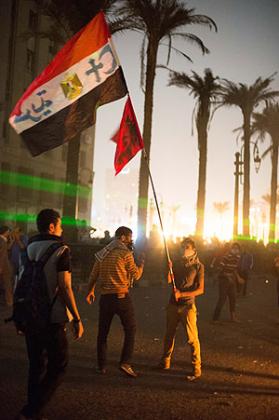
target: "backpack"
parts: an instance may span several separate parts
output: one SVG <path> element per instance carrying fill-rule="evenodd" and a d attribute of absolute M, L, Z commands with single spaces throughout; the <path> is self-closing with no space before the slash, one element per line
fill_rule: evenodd
<path fill-rule="evenodd" d="M 51 301 L 49 296 L 46 276 L 44 272 L 44 266 L 55 251 L 64 244 L 60 242 L 56 242 L 49 246 L 45 253 L 41 257 L 38 261 L 32 261 L 28 258 L 27 249 L 22 256 L 23 270 L 15 290 L 14 295 L 13 313 L 11 318 L 14 322 L 18 331 L 25 333 L 34 334 L 41 332 L 49 325 L 51 312 L 53 306 L 56 300 L 58 291 L 56 293 L 53 299 Z"/>

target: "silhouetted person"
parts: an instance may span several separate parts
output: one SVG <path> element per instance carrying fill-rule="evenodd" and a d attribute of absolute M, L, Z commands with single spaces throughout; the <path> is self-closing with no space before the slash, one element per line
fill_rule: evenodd
<path fill-rule="evenodd" d="M 246 247 L 242 253 L 241 253 L 238 270 L 239 274 L 243 280 L 243 284 L 239 286 L 240 290 L 240 292 L 244 298 L 247 294 L 247 287 L 249 280 L 251 271 L 253 267 L 253 255 L 247 251 Z"/>
<path fill-rule="evenodd" d="M 8 226 L 1 226 L 0 229 L 0 284 L 2 284 L 4 289 L 6 305 L 8 306 L 12 306 L 13 302 L 12 283 L 11 285 L 12 273 L 12 268 L 9 260 L 8 253 L 8 243 L 11 231 Z"/>
<path fill-rule="evenodd" d="M 111 239 L 110 232 L 107 230 L 105 230 L 104 233 L 104 237 L 100 239 L 99 243 L 102 245 L 107 245 L 110 241 L 111 243 L 112 237 Z"/>
<path fill-rule="evenodd" d="M 231 321 L 236 322 L 237 320 L 235 310 L 236 312 L 236 308 L 237 282 L 237 272 L 239 264 L 240 256 L 240 247 L 238 243 L 234 243 L 231 247 L 230 251 L 222 258 L 220 263 L 219 282 L 219 296 L 217 304 L 214 313 L 213 317 L 213 321 L 218 321 L 220 316 L 221 311 L 227 299 L 229 300 L 230 316 Z"/>
<path fill-rule="evenodd" d="M 179 255 L 174 260 L 172 265 L 176 288 L 172 292 L 169 303 L 167 307 L 167 326 L 164 341 L 164 346 L 163 353 L 159 367 L 166 369 L 170 369 L 171 357 L 174 349 L 175 337 L 178 324 L 181 323 L 188 338 L 188 343 L 191 348 L 192 374 L 186 377 L 188 380 L 193 381 L 201 376 L 201 362 L 200 345 L 197 326 L 197 310 L 195 304 L 195 297 L 204 293 L 204 265 L 199 261 L 194 241 L 188 238 L 182 241 Z M 171 281 L 170 274 L 169 275 L 169 281 Z"/>

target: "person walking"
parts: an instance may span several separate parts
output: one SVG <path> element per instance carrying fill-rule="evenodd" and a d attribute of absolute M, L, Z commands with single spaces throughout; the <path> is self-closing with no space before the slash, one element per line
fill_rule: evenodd
<path fill-rule="evenodd" d="M 228 297 L 229 302 L 230 314 L 230 320 L 233 322 L 238 322 L 236 315 L 236 300 L 238 284 L 238 272 L 240 257 L 240 245 L 237 243 L 233 243 L 229 252 L 222 259 L 220 263 L 219 282 L 219 295 L 218 299 L 213 316 L 213 321 L 215 322 L 219 321 L 219 318 L 223 307 Z"/>
<path fill-rule="evenodd" d="M 131 366 L 134 347 L 136 328 L 135 314 L 133 304 L 129 294 L 129 288 L 134 280 L 139 280 L 142 275 L 144 263 L 143 256 L 139 259 L 139 266 L 136 265 L 134 259 L 132 251 L 132 230 L 124 226 L 120 226 L 115 233 L 115 239 L 100 251 L 95 254 L 96 259 L 89 278 L 88 293 L 86 299 L 90 305 L 95 299 L 95 287 L 98 279 L 100 283 L 99 320 L 97 343 L 97 372 L 101 374 L 106 374 L 107 356 L 107 338 L 114 315 L 118 315 L 121 321 L 124 331 L 125 336 L 119 366 L 120 370 L 132 377 L 138 376 Z"/>
<path fill-rule="evenodd" d="M 240 292 L 244 298 L 245 297 L 247 296 L 247 286 L 250 278 L 250 274 L 253 267 L 253 256 L 248 250 L 247 246 L 245 244 L 245 248 L 241 251 L 243 251 L 240 256 L 238 271 L 240 276 L 243 280 L 243 284 L 239 286 Z"/>
<path fill-rule="evenodd" d="M 68 362 L 68 344 L 66 334 L 66 324 L 72 318 L 73 335 L 76 340 L 83 336 L 83 327 L 71 285 L 71 268 L 69 247 L 64 244 L 61 238 L 62 232 L 61 219 L 59 213 L 52 209 L 44 209 L 37 215 L 37 226 L 39 234 L 30 239 L 26 250 L 28 259 L 34 262 L 40 261 L 43 255 L 55 244 L 59 244 L 44 265 L 43 270 L 47 286 L 47 291 L 51 304 L 51 310 L 49 316 L 49 322 L 45 328 L 36 332 L 27 329 L 23 331 L 19 330 L 20 334 L 24 332 L 29 362 L 28 389 L 27 403 L 22 409 L 18 417 L 19 420 L 40 418 L 44 408 L 63 379 Z M 20 287 L 20 277 L 17 287 Z M 17 292 L 16 288 L 15 297 Z"/>
<path fill-rule="evenodd" d="M 9 261 L 8 250 L 8 242 L 11 231 L 8 226 L 1 226 L 0 229 L 0 282 L 3 286 L 5 294 L 5 301 L 7 306 L 10 307 L 13 305 L 13 296 L 11 278 L 12 280 L 12 269 Z"/>
<path fill-rule="evenodd" d="M 179 255 L 174 260 L 171 264 L 173 271 L 175 282 L 175 287 L 172 292 L 169 303 L 167 307 L 167 321 L 166 332 L 164 340 L 163 354 L 158 368 L 166 369 L 170 368 L 171 359 L 174 347 L 176 331 L 179 323 L 182 324 L 188 339 L 188 343 L 191 348 L 192 374 L 187 376 L 188 381 L 193 381 L 201 376 L 201 358 L 200 343 L 198 335 L 197 320 L 197 311 L 195 303 L 195 298 L 204 293 L 204 266 L 199 260 L 195 244 L 192 239 L 188 238 L 182 241 Z M 171 281 L 169 272 L 169 282 Z"/>
<path fill-rule="evenodd" d="M 15 290 L 17 283 L 19 271 L 19 268 L 21 260 L 21 255 L 24 251 L 26 248 L 28 242 L 28 238 L 27 235 L 24 235 L 20 227 L 15 227 L 11 233 L 12 239 L 12 243 L 10 248 L 9 257 L 10 263 L 12 268 L 13 286 L 13 290 Z"/>

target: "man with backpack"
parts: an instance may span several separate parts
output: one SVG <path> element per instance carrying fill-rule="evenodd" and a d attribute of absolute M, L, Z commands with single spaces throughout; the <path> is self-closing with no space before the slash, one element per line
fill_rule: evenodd
<path fill-rule="evenodd" d="M 42 410 L 50 399 L 61 382 L 68 362 L 68 346 L 66 334 L 66 323 L 72 318 L 73 334 L 75 339 L 79 339 L 83 334 L 83 327 L 77 307 L 71 284 L 71 268 L 69 248 L 61 240 L 62 231 L 60 214 L 52 209 L 44 209 L 37 215 L 37 226 L 39 234 L 29 240 L 24 263 L 20 270 L 19 280 L 14 294 L 14 319 L 18 332 L 25 335 L 29 364 L 28 387 L 28 398 L 27 403 L 20 412 L 18 418 L 23 420 L 37 418 L 41 415 Z"/>

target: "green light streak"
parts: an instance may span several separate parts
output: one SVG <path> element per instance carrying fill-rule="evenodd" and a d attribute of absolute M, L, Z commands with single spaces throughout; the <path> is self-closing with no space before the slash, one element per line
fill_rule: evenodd
<path fill-rule="evenodd" d="M 37 216 L 33 214 L 15 213 L 11 213 L 0 211 L 0 221 L 2 220 L 6 222 L 19 222 L 36 223 L 36 218 Z M 75 226 L 80 228 L 84 228 L 88 226 L 89 226 L 85 220 L 75 219 L 71 217 L 65 216 L 63 217 L 62 218 L 62 225 L 71 226 Z"/>
<path fill-rule="evenodd" d="M 91 188 L 89 187 L 64 182 L 36 176 L 27 175 L 15 172 L 4 171 L 0 171 L 0 183 L 17 187 L 41 191 L 45 191 L 50 192 L 56 194 L 62 194 L 68 196 L 77 196 L 87 198 L 91 192 Z"/>
<path fill-rule="evenodd" d="M 251 242 L 259 242 L 257 238 L 255 237 L 246 236 L 242 235 L 238 235 L 233 237 L 233 241 L 246 242 L 250 241 Z M 279 239 L 278 240 L 274 240 L 270 241 L 269 239 L 268 243 L 275 243 L 279 244 Z M 260 240 L 261 242 L 263 241 L 261 240 Z"/>

